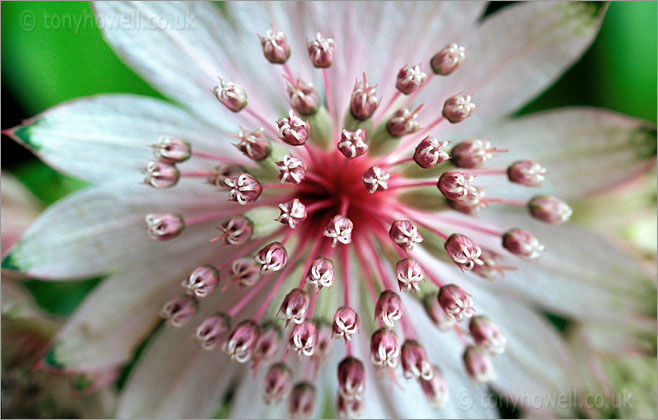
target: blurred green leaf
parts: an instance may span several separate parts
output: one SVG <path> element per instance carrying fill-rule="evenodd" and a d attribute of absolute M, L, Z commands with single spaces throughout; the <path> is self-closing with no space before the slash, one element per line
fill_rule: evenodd
<path fill-rule="evenodd" d="M 32 193 L 46 205 L 49 205 L 69 194 L 90 184 L 59 173 L 53 169 L 39 161 L 30 161 L 15 168 L 12 172 Z"/>
<path fill-rule="evenodd" d="M 23 283 L 33 296 L 40 307 L 52 314 L 65 316 L 70 315 L 92 289 L 98 285 L 103 278 L 88 279 L 90 280 L 59 282 L 35 280 L 28 280 Z"/>

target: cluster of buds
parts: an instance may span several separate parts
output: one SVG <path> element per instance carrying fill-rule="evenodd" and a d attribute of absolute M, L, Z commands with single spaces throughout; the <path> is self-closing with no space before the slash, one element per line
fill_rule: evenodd
<path fill-rule="evenodd" d="M 222 334 L 229 330 L 230 326 L 230 319 L 226 314 L 218 313 L 204 320 L 197 328 L 195 332 L 195 337 L 199 342 L 204 350 L 212 350 L 219 344 Z"/>
<path fill-rule="evenodd" d="M 235 360 L 240 363 L 244 363 L 250 360 L 260 334 L 260 329 L 254 321 L 250 320 L 246 320 L 239 323 L 230 334 L 223 347 L 225 353 L 230 356 L 232 360 Z"/>
<path fill-rule="evenodd" d="M 407 108 L 402 108 L 396 111 L 391 117 L 387 123 L 386 127 L 390 135 L 397 138 L 416 132 L 420 129 L 420 125 L 417 120 L 417 116 L 423 105 L 422 104 L 412 111 Z"/>
<path fill-rule="evenodd" d="M 350 131 L 342 129 L 340 140 L 337 146 L 338 150 L 348 159 L 353 159 L 362 155 L 368 151 L 368 145 L 365 141 L 365 130 L 361 129 L 357 129 L 356 131 Z"/>
<path fill-rule="evenodd" d="M 514 228 L 505 233 L 502 238 L 502 243 L 503 247 L 513 254 L 526 259 L 534 259 L 539 257 L 541 251 L 543 251 L 544 247 L 534 235 L 524 230 Z"/>
<path fill-rule="evenodd" d="M 420 70 L 420 65 L 406 65 L 399 70 L 396 80 L 396 89 L 404 95 L 409 95 L 417 91 L 426 79 L 427 75 Z"/>
<path fill-rule="evenodd" d="M 166 320 L 167 324 L 174 327 L 180 327 L 184 325 L 196 314 L 198 307 L 198 303 L 194 296 L 184 295 L 175 298 L 167 302 L 163 307 L 160 313 L 161 317 Z"/>
<path fill-rule="evenodd" d="M 400 291 L 411 292 L 419 292 L 419 283 L 424 280 L 425 274 L 420 264 L 412 258 L 408 257 L 401 260 L 396 263 L 396 275 Z"/>
<path fill-rule="evenodd" d="M 362 400 L 365 389 L 365 380 L 366 376 L 364 366 L 362 362 L 354 357 L 348 356 L 341 361 L 338 366 L 338 379 L 339 395 L 347 401 L 358 400 Z"/>
<path fill-rule="evenodd" d="M 451 43 L 435 54 L 430 61 L 430 66 L 435 74 L 446 76 L 458 69 L 464 62 L 466 58 L 465 49 L 457 44 L 455 43 Z"/>
<path fill-rule="evenodd" d="M 281 270 L 287 262 L 288 257 L 286 249 L 282 243 L 278 242 L 272 242 L 264 247 L 255 255 L 254 259 L 260 266 L 260 273 L 263 274 L 272 270 L 272 272 Z"/>
<path fill-rule="evenodd" d="M 471 102 L 473 96 L 458 94 L 448 98 L 444 104 L 442 115 L 452 124 L 461 122 L 470 116 L 471 116 L 477 105 Z"/>
<path fill-rule="evenodd" d="M 307 167 L 304 161 L 291 154 L 286 154 L 281 161 L 276 162 L 276 166 L 279 172 L 278 178 L 281 183 L 300 184 L 306 176 Z"/>
<path fill-rule="evenodd" d="M 335 45 L 334 39 L 330 38 L 324 38 L 320 32 L 317 31 L 315 40 L 307 41 L 307 49 L 313 66 L 317 68 L 329 68 L 333 62 Z"/>
<path fill-rule="evenodd" d="M 377 96 L 377 91 L 376 86 L 370 86 L 367 82 L 366 77 L 364 72 L 362 81 L 356 80 L 350 101 L 350 107 L 351 115 L 356 119 L 360 121 L 365 121 L 372 117 L 378 106 L 379 106 L 380 100 Z"/>
<path fill-rule="evenodd" d="M 280 139 L 287 144 L 293 146 L 301 146 L 305 144 L 308 139 L 310 132 L 310 124 L 296 116 L 293 110 L 290 110 L 288 118 L 282 118 L 276 121 L 278 128 L 278 134 Z"/>
<path fill-rule="evenodd" d="M 469 169 L 481 167 L 484 163 L 492 158 L 494 152 L 499 152 L 499 150 L 493 148 L 488 140 L 478 139 L 470 139 L 459 143 L 451 150 L 452 163 L 457 167 Z"/>
<path fill-rule="evenodd" d="M 254 203 L 259 197 L 262 192 L 262 186 L 258 180 L 248 173 L 245 172 L 235 177 L 227 178 L 224 181 L 225 185 L 229 188 L 228 200 L 236 202 L 241 205 L 246 205 Z"/>
<path fill-rule="evenodd" d="M 388 189 L 388 182 L 391 176 L 390 172 L 387 171 L 378 166 L 372 166 L 364 172 L 362 176 L 362 180 L 368 192 L 372 194 L 379 191 L 384 191 Z"/>
<path fill-rule="evenodd" d="M 237 137 L 241 142 L 233 144 L 235 147 L 247 157 L 256 161 L 260 161 L 266 158 L 270 155 L 271 149 L 268 141 L 263 137 L 263 128 L 259 127 L 251 131 L 246 131 L 240 127 Z"/>
<path fill-rule="evenodd" d="M 354 334 L 358 334 L 360 326 L 359 316 L 355 310 L 349 307 L 342 307 L 338 308 L 334 316 L 332 327 L 332 338 L 343 337 L 346 343 L 351 340 Z"/>
<path fill-rule="evenodd" d="M 291 106 L 295 111 L 301 115 L 308 116 L 316 113 L 320 104 L 320 100 L 318 92 L 312 83 L 303 80 L 299 78 L 296 80 L 289 80 L 288 83 L 287 92 Z"/>
<path fill-rule="evenodd" d="M 219 271 L 211 265 L 204 265 L 197 268 L 182 282 L 182 286 L 185 288 L 188 295 L 193 295 L 199 299 L 206 297 L 213 292 L 220 280 Z"/>
<path fill-rule="evenodd" d="M 332 239 L 332 247 L 335 247 L 339 242 L 345 245 L 351 243 L 351 236 L 353 229 L 353 224 L 351 220 L 341 215 L 335 215 L 323 231 L 324 236 Z"/>
<path fill-rule="evenodd" d="M 456 171 L 447 171 L 442 174 L 437 182 L 437 186 L 440 192 L 448 199 L 454 201 L 462 201 L 468 198 L 479 198 L 479 192 L 478 188 L 471 184 L 475 176 Z"/>
<path fill-rule="evenodd" d="M 285 64 L 290 56 L 290 46 L 284 32 L 276 30 L 275 27 L 267 30 L 264 36 L 259 35 L 259 37 L 265 58 L 271 63 L 276 64 Z"/>
<path fill-rule="evenodd" d="M 306 276 L 306 282 L 314 286 L 318 291 L 324 287 L 331 287 L 335 280 L 335 274 L 332 260 L 324 257 L 316 257 L 313 261 Z"/>
<path fill-rule="evenodd" d="M 454 318 L 458 322 L 462 321 L 463 319 L 472 317 L 476 311 L 472 301 L 471 296 L 460 287 L 454 284 L 449 284 L 441 287 L 439 291 L 437 299 L 439 304 L 447 316 Z"/>
<path fill-rule="evenodd" d="M 285 319 L 285 326 L 288 327 L 289 323 L 300 324 L 305 320 L 310 303 L 310 296 L 302 289 L 292 289 L 285 297 L 278 311 L 279 316 Z"/>
<path fill-rule="evenodd" d="M 170 188 L 176 185 L 180 178 L 180 173 L 176 167 L 175 163 L 166 161 L 149 161 L 143 171 L 145 175 L 143 183 L 157 189 Z"/>
<path fill-rule="evenodd" d="M 206 179 L 207 183 L 222 190 L 229 190 L 229 188 L 225 182 L 225 180 L 230 178 L 234 178 L 245 172 L 245 168 L 239 165 L 229 164 L 221 164 L 212 168 L 211 173 Z"/>
<path fill-rule="evenodd" d="M 253 258 L 245 257 L 234 260 L 231 266 L 231 283 L 237 283 L 243 287 L 252 287 L 260 278 L 261 274 L 256 262 Z"/>
<path fill-rule="evenodd" d="M 449 159 L 450 157 L 445 149 L 449 141 L 440 141 L 432 136 L 429 135 L 420 141 L 415 150 L 413 157 L 414 161 L 422 168 L 427 169 L 432 168 Z"/>
<path fill-rule="evenodd" d="M 219 101 L 221 103 L 232 112 L 238 112 L 247 106 L 247 95 L 245 89 L 240 85 L 232 81 L 219 77 L 220 84 L 212 89 L 215 96 Z"/>
<path fill-rule="evenodd" d="M 180 234 L 185 227 L 184 218 L 179 214 L 173 214 L 169 213 L 159 214 L 152 213 L 145 216 L 145 220 L 147 227 L 147 231 L 150 239 L 157 241 L 165 241 L 174 238 Z"/>
<path fill-rule="evenodd" d="M 280 212 L 280 214 L 276 220 L 277 221 L 285 225 L 288 225 L 291 229 L 295 228 L 306 219 L 307 215 L 306 208 L 304 204 L 297 198 L 293 198 L 293 199 L 285 203 L 281 203 L 278 205 Z"/>
<path fill-rule="evenodd" d="M 417 226 L 409 220 L 396 220 L 393 221 L 389 230 L 389 236 L 393 242 L 403 250 L 408 252 L 414 249 L 415 244 L 420 243 L 424 240 L 418 231 Z"/>
<path fill-rule="evenodd" d="M 250 239 L 253 232 L 253 223 L 247 218 L 243 216 L 234 216 L 223 222 L 216 228 L 221 233 L 210 240 L 213 242 L 220 242 L 220 244 L 236 246 L 242 245 Z"/>
<path fill-rule="evenodd" d="M 508 178 L 511 182 L 532 187 L 537 187 L 541 185 L 545 179 L 546 169 L 536 162 L 531 160 L 521 160 L 514 163 L 508 167 L 507 172 Z"/>
<path fill-rule="evenodd" d="M 546 223 L 555 224 L 562 224 L 569 220 L 572 213 L 572 210 L 568 204 L 558 198 L 551 196 L 537 196 L 532 198 L 528 204 L 528 208 L 531 215 L 537 219 Z"/>

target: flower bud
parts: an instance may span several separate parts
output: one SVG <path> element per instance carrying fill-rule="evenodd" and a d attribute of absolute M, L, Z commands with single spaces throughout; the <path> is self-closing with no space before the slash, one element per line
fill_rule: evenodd
<path fill-rule="evenodd" d="M 296 198 L 295 198 L 285 203 L 280 203 L 278 206 L 280 210 L 280 214 L 276 220 L 277 221 L 285 225 L 288 225 L 292 229 L 296 228 L 299 224 L 305 220 L 307 216 L 306 208 L 304 204 Z"/>
<path fill-rule="evenodd" d="M 441 287 L 438 296 L 438 302 L 447 315 L 453 317 L 458 322 L 462 321 L 463 319 L 472 317 L 476 312 L 470 295 L 467 293 L 460 287 L 454 284 L 449 284 Z"/>
<path fill-rule="evenodd" d="M 468 271 L 472 270 L 474 266 L 483 264 L 482 260 L 479 258 L 482 251 L 471 239 L 464 235 L 456 234 L 452 234 L 445 242 L 444 246 L 448 254 L 453 261 L 460 269 Z"/>
<path fill-rule="evenodd" d="M 370 345 L 370 357 L 372 362 L 376 365 L 382 368 L 388 367 L 393 369 L 397 367 L 401 351 L 400 348 L 400 343 L 398 338 L 394 331 L 386 328 L 381 328 L 372 335 Z"/>
<path fill-rule="evenodd" d="M 233 144 L 235 147 L 247 157 L 253 160 L 258 161 L 262 160 L 268 157 L 271 151 L 269 143 L 263 136 L 263 128 L 259 127 L 251 131 L 243 131 L 241 128 L 238 132 L 238 136 L 241 142 Z"/>
<path fill-rule="evenodd" d="M 230 188 L 229 195 L 229 201 L 234 201 L 241 205 L 245 205 L 250 204 L 256 201 L 262 192 L 262 186 L 258 180 L 251 175 L 245 172 L 236 177 L 224 179 L 225 184 Z"/>
<path fill-rule="evenodd" d="M 396 111 L 387 122 L 387 129 L 390 135 L 397 138 L 416 132 L 420 129 L 420 125 L 417 120 L 417 116 L 422 106 L 422 105 L 412 112 L 407 108 L 402 108 Z"/>
<path fill-rule="evenodd" d="M 159 161 L 173 164 L 182 162 L 188 160 L 191 155 L 191 148 L 190 143 L 178 138 L 163 135 L 158 139 L 158 143 L 152 146 L 154 149 L 154 156 Z"/>
<path fill-rule="evenodd" d="M 338 380 L 339 394 L 347 400 L 362 400 L 365 389 L 365 378 L 366 376 L 365 369 L 361 361 L 353 357 L 348 356 L 341 361 L 338 366 Z"/>
<path fill-rule="evenodd" d="M 230 319 L 227 315 L 219 313 L 208 318 L 201 323 L 197 328 L 195 334 L 196 339 L 200 342 L 203 349 L 206 350 L 213 350 L 219 342 L 222 334 L 230 329 Z"/>
<path fill-rule="evenodd" d="M 352 335 L 359 333 L 360 325 L 359 317 L 356 311 L 352 308 L 343 306 L 336 311 L 333 321 L 332 328 L 332 338 L 340 337 L 344 338 L 345 342 L 346 343 L 352 339 Z"/>
<path fill-rule="evenodd" d="M 472 272 L 477 275 L 488 280 L 494 280 L 504 276 L 504 269 L 499 265 L 497 260 L 499 256 L 491 252 L 483 249 L 480 258 L 484 263 L 480 265 L 474 265 Z"/>
<path fill-rule="evenodd" d="M 450 157 L 445 150 L 444 150 L 448 143 L 447 141 L 440 141 L 432 136 L 428 135 L 418 144 L 415 150 L 413 158 L 416 163 L 421 167 L 427 169 L 432 168 L 449 159 Z"/>
<path fill-rule="evenodd" d="M 311 357 L 313 355 L 318 341 L 318 335 L 317 328 L 314 322 L 309 320 L 306 320 L 301 323 L 294 326 L 290 334 L 288 342 L 290 349 L 296 351 L 301 358 L 302 355 Z"/>
<path fill-rule="evenodd" d="M 335 276 L 333 264 L 331 260 L 324 257 L 317 257 L 312 263 L 306 276 L 306 282 L 315 286 L 318 291 L 324 287 L 331 287 L 335 280 Z"/>
<path fill-rule="evenodd" d="M 335 42 L 333 38 L 324 38 L 320 32 L 317 32 L 315 40 L 307 41 L 307 49 L 313 66 L 317 68 L 325 68 L 330 67 L 333 61 L 335 45 Z"/>
<path fill-rule="evenodd" d="M 488 140 L 476 139 L 470 139 L 459 143 L 451 150 L 452 162 L 455 166 L 462 168 L 471 169 L 481 167 L 483 163 L 489 160 L 493 157 L 493 151 L 495 151 Z"/>
<path fill-rule="evenodd" d="M 287 92 L 291 106 L 298 114 L 306 116 L 311 115 L 316 113 L 320 104 L 320 98 L 317 90 L 312 83 L 303 80 L 298 78 L 296 81 L 291 80 L 289 85 L 287 88 Z"/>
<path fill-rule="evenodd" d="M 411 65 L 406 65 L 399 70 L 396 81 L 396 89 L 406 96 L 418 90 L 427 77 L 425 73 L 420 70 L 420 65 L 410 66 Z"/>
<path fill-rule="evenodd" d="M 284 32 L 272 28 L 267 30 L 264 36 L 259 35 L 259 37 L 265 58 L 271 63 L 276 64 L 284 64 L 288 59 L 290 55 L 290 46 Z"/>
<path fill-rule="evenodd" d="M 166 320 L 168 325 L 175 327 L 180 327 L 186 324 L 196 313 L 198 306 L 197 300 L 190 296 L 180 296 L 171 300 L 164 305 L 160 313 L 161 317 Z"/>
<path fill-rule="evenodd" d="M 359 417 L 363 408 L 363 400 L 354 399 L 350 400 L 345 398 L 339 394 L 337 397 L 337 411 L 340 418 L 347 419 L 353 419 Z"/>
<path fill-rule="evenodd" d="M 400 291 L 409 292 L 419 292 L 419 283 L 424 280 L 425 274 L 422 268 L 418 262 L 412 258 L 408 257 L 401 260 L 396 263 L 396 274 Z"/>
<path fill-rule="evenodd" d="M 483 207 L 488 207 L 486 200 L 483 200 L 485 194 L 478 187 L 472 186 L 475 192 L 475 196 L 468 196 L 461 200 L 454 200 L 446 199 L 447 203 L 452 209 L 468 215 L 477 215 Z"/>
<path fill-rule="evenodd" d="M 471 102 L 473 96 L 458 94 L 447 99 L 444 104 L 442 115 L 451 123 L 458 123 L 464 120 L 470 116 L 471 116 L 477 105 Z"/>
<path fill-rule="evenodd" d="M 253 286 L 257 282 L 260 277 L 260 271 L 256 264 L 255 260 L 252 258 L 245 257 L 235 260 L 231 265 L 231 280 L 238 283 L 240 286 L 247 287 Z"/>
<path fill-rule="evenodd" d="M 279 138 L 288 145 L 295 146 L 301 146 L 305 144 L 308 139 L 310 132 L 310 124 L 296 116 L 293 110 L 289 110 L 289 118 L 282 118 L 276 121 L 278 129 Z"/>
<path fill-rule="evenodd" d="M 446 331 L 454 327 L 456 324 L 456 319 L 446 313 L 439 303 L 438 298 L 438 293 L 433 293 L 423 297 L 423 305 L 427 315 L 428 315 L 434 325 L 436 325 L 439 330 Z"/>
<path fill-rule="evenodd" d="M 285 297 L 279 309 L 278 314 L 281 318 L 286 320 L 285 326 L 288 327 L 290 321 L 296 324 L 301 324 L 305 319 L 310 303 L 309 295 L 303 289 L 296 288 L 289 292 Z"/>
<path fill-rule="evenodd" d="M 260 328 L 260 333 L 252 353 L 252 358 L 256 362 L 272 360 L 277 354 L 281 337 L 281 331 L 278 326 L 272 323 L 268 323 Z"/>
<path fill-rule="evenodd" d="M 267 404 L 273 403 L 277 404 L 287 397 L 292 387 L 292 371 L 283 363 L 274 363 L 269 369 L 264 379 L 264 399 Z"/>
<path fill-rule="evenodd" d="M 517 256 L 529 259 L 534 259 L 540 256 L 540 252 L 544 250 L 544 246 L 540 244 L 536 237 L 529 232 L 519 229 L 514 228 L 505 233 L 502 238 L 502 243 L 503 247 L 513 254 Z"/>
<path fill-rule="evenodd" d="M 389 231 L 389 237 L 402 249 L 406 251 L 410 251 L 414 249 L 415 244 L 423 242 L 422 236 L 418 233 L 417 226 L 412 222 L 408 220 L 394 220 Z"/>
<path fill-rule="evenodd" d="M 434 373 L 432 379 L 428 380 L 420 379 L 419 383 L 424 394 L 429 404 L 436 409 L 444 406 L 448 399 L 448 389 L 446 380 L 441 371 L 438 367 L 434 366 L 432 368 Z"/>
<path fill-rule="evenodd" d="M 217 228 L 221 233 L 210 241 L 220 241 L 220 243 L 230 245 L 237 246 L 242 245 L 250 239 L 253 231 L 253 224 L 249 219 L 243 216 L 235 216 L 221 223 Z"/>
<path fill-rule="evenodd" d="M 229 81 L 220 77 L 220 85 L 213 88 L 213 92 L 217 99 L 232 112 L 238 112 L 247 106 L 247 94 L 243 87 L 233 81 Z"/>
<path fill-rule="evenodd" d="M 144 183 L 154 188 L 160 189 L 174 187 L 178 182 L 180 177 L 180 173 L 174 164 L 162 161 L 149 161 L 143 171 L 145 175 Z"/>
<path fill-rule="evenodd" d="M 237 177 L 245 171 L 245 168 L 239 165 L 216 165 L 212 170 L 212 175 L 210 175 L 206 178 L 206 182 L 211 185 L 219 188 L 223 190 L 231 190 L 226 184 L 225 179 Z"/>
<path fill-rule="evenodd" d="M 531 160 L 521 160 L 514 163 L 508 167 L 507 171 L 508 179 L 512 182 L 532 187 L 537 187 L 541 185 L 545 179 L 546 169 L 536 162 Z"/>
<path fill-rule="evenodd" d="M 353 224 L 351 220 L 341 215 L 335 215 L 326 227 L 323 233 L 324 236 L 332 239 L 332 247 L 335 247 L 338 241 L 339 242 L 346 245 L 351 243 L 351 236 L 353 228 Z"/>
<path fill-rule="evenodd" d="M 362 180 L 368 192 L 372 194 L 379 191 L 384 191 L 388 189 L 388 181 L 391 175 L 388 171 L 385 170 L 378 166 L 373 166 L 364 172 L 362 176 Z"/>
<path fill-rule="evenodd" d="M 205 297 L 212 293 L 220 279 L 218 270 L 211 265 L 204 265 L 194 269 L 187 279 L 182 282 L 182 286 L 187 289 L 187 295 L 193 295 L 200 299 Z"/>
<path fill-rule="evenodd" d="M 169 240 L 179 235 L 185 227 L 184 220 L 182 216 L 178 214 L 146 214 L 145 221 L 147 225 L 147 231 L 150 239 L 158 241 L 164 241 Z"/>
<path fill-rule="evenodd" d="M 251 357 L 259 336 L 259 328 L 255 322 L 251 320 L 245 320 L 236 326 L 229 336 L 223 347 L 224 351 L 234 360 L 240 363 L 246 363 Z"/>
<path fill-rule="evenodd" d="M 371 86 L 367 83 L 365 74 L 364 72 L 362 81 L 356 81 L 351 97 L 350 104 L 350 110 L 353 117 L 358 120 L 363 121 L 368 120 L 374 113 L 379 105 L 380 100 L 377 96 L 376 86 Z"/>
<path fill-rule="evenodd" d="M 260 269 L 260 273 L 263 274 L 268 271 L 280 271 L 287 262 L 287 252 L 285 247 L 279 242 L 272 242 L 261 249 L 255 256 L 255 261 L 261 265 Z"/>
<path fill-rule="evenodd" d="M 464 352 L 463 359 L 467 373 L 474 380 L 481 383 L 487 383 L 495 379 L 496 375 L 490 358 L 484 351 L 477 347 L 473 346 L 468 346 Z"/>
<path fill-rule="evenodd" d="M 570 206 L 560 199 L 552 196 L 537 196 L 532 198 L 528 205 L 529 213 L 535 218 L 544 222 L 552 224 L 562 224 L 569 220 L 572 214 L 572 210 Z"/>
<path fill-rule="evenodd" d="M 430 65 L 434 73 L 438 75 L 442 75 L 446 76 L 450 74 L 460 67 L 464 62 L 466 58 L 464 48 L 455 43 L 451 43 L 433 56 L 430 61 Z"/>
<path fill-rule="evenodd" d="M 305 178 L 307 170 L 307 166 L 302 160 L 291 154 L 286 154 L 281 161 L 276 162 L 276 166 L 279 171 L 278 179 L 283 183 L 299 184 Z"/>
<path fill-rule="evenodd" d="M 475 316 L 470 321 L 469 326 L 469 330 L 475 344 L 493 354 L 500 354 L 504 352 L 506 345 L 506 339 L 500 331 L 499 327 L 488 318 L 484 316 Z"/>
<path fill-rule="evenodd" d="M 365 141 L 366 134 L 364 129 L 359 128 L 355 131 L 349 131 L 345 129 L 342 130 L 340 140 L 337 146 L 338 150 L 348 159 L 353 159 L 362 155 L 368 151 L 368 145 Z"/>
<path fill-rule="evenodd" d="M 429 380 L 433 379 L 434 371 L 427 355 L 423 347 L 416 340 L 406 340 L 402 346 L 401 355 L 402 367 L 404 375 L 407 378 L 414 377 L 418 379 Z"/>
<path fill-rule="evenodd" d="M 310 382 L 301 382 L 294 385 L 289 400 L 289 411 L 291 418 L 311 418 L 315 409 L 315 388 Z"/>
<path fill-rule="evenodd" d="M 394 321 L 400 319 L 402 316 L 402 304 L 398 295 L 390 290 L 386 290 L 381 293 L 375 306 L 375 320 L 381 320 L 387 328 L 392 329 L 394 326 Z"/>
<path fill-rule="evenodd" d="M 447 171 L 442 174 L 438 181 L 437 186 L 443 195 L 450 200 L 458 201 L 467 199 L 469 197 L 478 198 L 479 189 L 471 184 L 474 178 L 472 175 L 468 175 L 462 172 L 456 171 Z"/>

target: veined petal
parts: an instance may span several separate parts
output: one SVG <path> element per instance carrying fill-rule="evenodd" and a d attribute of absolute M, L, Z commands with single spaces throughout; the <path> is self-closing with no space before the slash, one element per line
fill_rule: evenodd
<path fill-rule="evenodd" d="M 193 150 L 219 154 L 229 159 L 243 158 L 217 128 L 204 123 L 178 107 L 157 99 L 122 94 L 118 95 L 104 95 L 74 100 L 54 107 L 5 133 L 31 150 L 46 162 L 61 171 L 87 181 L 101 183 L 121 180 L 127 183 L 139 183 L 142 178 L 141 170 L 153 156 L 151 145 L 156 144 L 160 136 L 165 135 L 183 139 L 192 143 Z M 199 162 L 190 161 L 184 163 L 186 169 L 198 169 Z"/>

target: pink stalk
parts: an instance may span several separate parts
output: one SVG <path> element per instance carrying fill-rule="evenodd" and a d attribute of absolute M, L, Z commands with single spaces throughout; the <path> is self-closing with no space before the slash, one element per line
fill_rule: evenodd
<path fill-rule="evenodd" d="M 252 298 L 262 289 L 272 275 L 261 278 L 257 285 L 251 288 L 247 294 L 230 309 L 227 313 L 231 318 L 235 317 Z"/>
<path fill-rule="evenodd" d="M 306 261 L 304 270 L 303 270 L 301 279 L 298 287 L 303 289 L 305 283 L 306 275 L 312 264 L 313 260 L 316 256 L 323 242 L 324 237 L 319 238 L 321 239 L 316 241 L 309 254 Z"/>
<path fill-rule="evenodd" d="M 405 158 L 402 158 L 398 160 L 389 163 L 385 163 L 384 165 L 381 166 L 388 167 L 394 167 L 398 165 L 406 163 L 411 162 L 414 160 L 413 157 L 409 157 Z"/>
<path fill-rule="evenodd" d="M 327 68 L 323 68 L 322 71 L 323 79 L 325 90 L 325 97 L 327 104 L 327 109 L 330 116 L 331 124 L 333 130 L 334 120 L 335 119 L 333 101 L 331 93 L 329 76 Z"/>
<path fill-rule="evenodd" d="M 330 206 L 334 201 L 333 199 L 329 198 L 329 199 L 318 201 L 306 206 L 307 215 L 308 214 L 312 213 L 320 209 L 322 209 Z"/>
<path fill-rule="evenodd" d="M 280 241 L 282 245 L 286 245 L 285 244 L 290 238 L 294 232 L 294 230 L 292 229 L 288 229 L 288 230 L 284 235 L 284 236 L 281 241 Z"/>
<path fill-rule="evenodd" d="M 307 172 L 305 179 L 308 180 L 312 181 L 326 188 L 330 188 L 331 186 L 330 184 L 326 179 L 321 176 L 314 173 L 309 173 Z"/>
<path fill-rule="evenodd" d="M 288 64 L 286 62 L 284 65 L 283 63 L 283 68 L 288 80 L 294 85 L 295 84 L 294 81 L 295 80 L 292 72 Z"/>
<path fill-rule="evenodd" d="M 519 200 L 508 199 L 494 198 L 486 198 L 483 200 L 488 203 L 490 202 L 495 203 L 499 203 L 509 205 L 522 207 L 526 207 L 527 206 L 527 202 Z"/>
<path fill-rule="evenodd" d="M 425 222 L 424 215 L 420 212 L 415 211 L 402 206 L 397 206 L 397 210 L 406 215 L 416 220 L 416 222 L 445 240 L 449 239 L 447 235 Z M 420 219 L 414 216 L 421 216 Z"/>
<path fill-rule="evenodd" d="M 396 90 L 395 94 L 394 94 L 386 104 L 386 105 L 378 109 L 378 114 L 379 114 L 373 123 L 373 127 L 377 127 L 381 121 L 386 115 L 389 110 L 398 98 L 400 97 L 401 93 L 400 91 Z"/>
<path fill-rule="evenodd" d="M 376 304 L 377 300 L 377 296 L 372 279 L 372 273 L 369 268 L 370 266 L 365 260 L 363 253 L 363 246 L 362 241 L 359 240 L 355 245 L 355 250 L 360 266 L 364 271 L 364 275 L 366 279 L 366 283 L 373 303 L 373 308 Z"/>
<path fill-rule="evenodd" d="M 438 185 L 436 180 L 431 180 L 433 181 L 422 181 L 412 182 L 402 183 L 391 185 L 389 185 L 388 190 L 406 188 L 422 187 L 427 186 L 434 186 Z"/>
<path fill-rule="evenodd" d="M 466 169 L 460 171 L 464 173 L 472 175 L 483 176 L 505 175 L 507 175 L 507 170 L 503 170 L 483 169 Z"/>
<path fill-rule="evenodd" d="M 406 101 L 405 102 L 404 106 L 407 106 L 415 100 L 415 99 L 420 93 L 429 83 L 432 78 L 433 78 L 434 74 L 435 73 L 431 72 L 427 75 L 427 77 L 425 81 L 415 92 L 408 96 Z"/>
<path fill-rule="evenodd" d="M 263 184 L 262 187 L 264 189 L 272 189 L 289 188 L 294 186 L 290 184 L 288 184 L 276 183 L 273 183 L 269 184 Z"/>
<path fill-rule="evenodd" d="M 264 129 L 268 130 L 268 132 L 276 138 L 278 138 L 278 132 L 273 126 L 274 122 L 269 122 L 256 112 L 251 109 L 248 105 L 244 110 L 245 112 L 254 118 L 262 125 Z"/>
<path fill-rule="evenodd" d="M 232 257 L 218 267 L 220 271 L 230 265 L 234 261 L 247 255 L 257 247 L 276 236 L 283 232 L 284 228 L 281 228 L 274 233 L 266 237 L 251 241 L 248 245 L 244 246 L 241 250 L 233 254 Z"/>
<path fill-rule="evenodd" d="M 341 205 L 340 214 L 345 217 L 347 216 L 347 211 L 349 207 L 349 198 L 346 196 L 342 196 L 341 199 Z"/>
<path fill-rule="evenodd" d="M 216 175 L 212 172 L 210 171 L 183 171 L 185 172 L 180 172 L 180 177 L 195 178 L 201 178 Z"/>
<path fill-rule="evenodd" d="M 439 124 L 445 120 L 445 116 L 444 118 L 443 115 L 441 115 L 427 126 L 427 127 L 423 128 L 417 135 L 419 137 L 423 137 L 430 131 Z"/>
<path fill-rule="evenodd" d="M 386 271 L 380 258 L 371 240 L 366 240 L 365 243 L 371 254 L 371 257 L 375 263 L 375 266 L 381 278 L 382 283 L 384 288 L 391 290 L 396 290 L 395 289 L 389 280 L 389 275 Z"/>
<path fill-rule="evenodd" d="M 229 160 L 223 157 L 218 156 L 201 152 L 192 152 L 191 155 L 195 157 L 199 157 L 199 158 L 217 161 L 226 164 L 230 164 L 243 165 L 246 163 L 244 162 L 232 160 Z"/>
<path fill-rule="evenodd" d="M 350 294 L 349 289 L 349 269 L 350 267 L 349 262 L 348 247 L 341 247 L 341 264 L 344 287 L 343 290 L 343 295 L 344 301 L 343 305 L 349 307 L 350 302 L 349 295 Z"/>
<path fill-rule="evenodd" d="M 232 208 L 221 211 L 200 215 L 189 217 L 183 217 L 186 226 L 189 226 L 210 221 L 216 220 L 227 216 L 231 216 L 237 214 L 242 213 L 243 209 L 236 208 Z"/>

